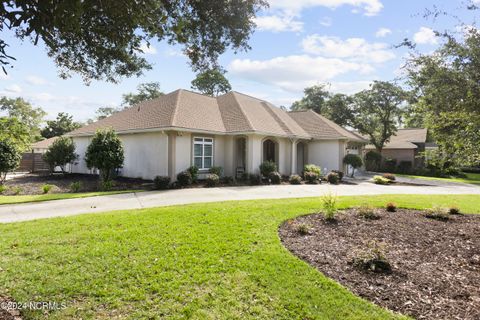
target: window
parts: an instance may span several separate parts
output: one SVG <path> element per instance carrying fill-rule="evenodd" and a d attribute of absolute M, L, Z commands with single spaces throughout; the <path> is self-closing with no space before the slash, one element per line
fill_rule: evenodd
<path fill-rule="evenodd" d="M 213 138 L 209 138 L 195 137 L 194 140 L 194 165 L 198 167 L 201 170 L 205 170 L 210 169 L 213 165 Z"/>

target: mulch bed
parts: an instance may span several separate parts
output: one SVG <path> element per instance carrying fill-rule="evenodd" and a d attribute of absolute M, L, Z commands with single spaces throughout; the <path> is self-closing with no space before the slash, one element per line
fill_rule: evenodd
<path fill-rule="evenodd" d="M 12 180 L 8 180 L 5 184 L 7 189 L 2 195 L 10 195 L 17 194 L 24 195 L 34 195 L 43 193 L 42 188 L 43 185 L 47 184 L 54 185 L 50 193 L 66 193 L 71 192 L 70 186 L 72 182 L 81 182 L 81 187 L 80 192 L 90 192 L 101 191 L 99 180 L 99 177 L 95 175 L 77 174 L 55 174 L 51 175 L 47 174 L 28 174 L 28 175 L 16 177 Z M 140 179 L 135 179 L 119 177 L 114 180 L 114 185 L 111 190 L 134 190 L 151 189 L 153 182 Z"/>
<path fill-rule="evenodd" d="M 0 320 L 22 320 L 19 310 L 13 309 L 7 309 L 9 308 L 8 304 L 13 302 L 13 300 L 7 297 L 3 296 L 0 295 Z"/>
<path fill-rule="evenodd" d="M 320 213 L 304 216 L 285 222 L 278 231 L 284 245 L 297 256 L 311 264 L 327 276 L 337 281 L 356 294 L 385 308 L 420 319 L 480 319 L 480 216 L 470 215 L 459 215 L 451 216 L 449 221 L 440 221 L 427 218 L 419 211 L 399 209 L 396 213 L 389 213 L 382 209 L 377 210 L 379 220 L 367 220 L 358 215 L 356 209 L 350 209 L 339 214 L 334 222 L 327 222 Z M 365 242 L 374 240 L 385 244 L 386 259 L 392 266 L 392 273 L 377 273 L 361 269 L 351 264 L 352 253 L 365 248 Z M 300 233 L 306 229 L 308 234 Z"/>

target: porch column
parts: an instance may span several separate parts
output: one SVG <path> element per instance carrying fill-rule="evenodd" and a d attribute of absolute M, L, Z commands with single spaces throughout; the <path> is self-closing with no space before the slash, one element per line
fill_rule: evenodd
<path fill-rule="evenodd" d="M 291 139 L 291 174 L 297 174 L 297 141 L 299 140 L 295 139 Z"/>
<path fill-rule="evenodd" d="M 172 182 L 176 180 L 176 135 L 178 133 L 172 131 L 167 133 L 168 135 L 168 175 L 170 178 Z"/>

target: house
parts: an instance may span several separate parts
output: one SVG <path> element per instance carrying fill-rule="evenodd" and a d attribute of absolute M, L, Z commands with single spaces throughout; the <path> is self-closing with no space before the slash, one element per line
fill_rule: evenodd
<path fill-rule="evenodd" d="M 430 149 L 435 146 L 427 143 L 427 129 L 423 128 L 418 129 L 416 128 L 407 128 L 405 129 L 398 129 L 395 135 L 391 137 L 389 142 L 385 145 L 382 151 L 383 157 L 397 160 L 397 165 L 401 162 L 410 162 L 414 168 L 422 167 L 424 162 L 421 153 L 430 148 Z M 365 146 L 365 151 L 376 150 L 373 145 L 370 144 Z"/>
<path fill-rule="evenodd" d="M 84 161 L 85 152 L 95 132 L 100 128 L 113 127 L 124 144 L 125 160 L 120 174 L 124 176 L 151 179 L 158 175 L 170 176 L 174 181 L 177 174 L 195 164 L 200 169 L 200 173 L 207 173 L 212 166 L 222 166 L 226 176 L 237 176 L 243 172 L 258 173 L 260 163 L 269 160 L 276 162 L 279 172 L 286 175 L 302 172 L 305 164 L 312 163 L 328 170 L 343 169 L 342 161 L 349 142 L 366 143 L 362 139 L 312 111 L 294 112 L 289 113 L 263 100 L 233 91 L 217 97 L 212 97 L 180 89 L 158 98 L 140 103 L 109 117 L 76 130 L 68 134 L 74 141 L 80 159 L 72 167 L 72 171 L 78 173 L 91 173 Z"/>
<path fill-rule="evenodd" d="M 51 145 L 59 138 L 57 137 L 54 137 L 46 139 L 33 143 L 31 146 L 31 149 L 33 153 L 38 153 L 42 154 L 46 152 Z"/>

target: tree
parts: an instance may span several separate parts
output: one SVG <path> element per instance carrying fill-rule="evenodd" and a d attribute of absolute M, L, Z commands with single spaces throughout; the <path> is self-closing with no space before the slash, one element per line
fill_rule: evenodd
<path fill-rule="evenodd" d="M 44 161 L 49 165 L 52 171 L 58 166 L 61 168 L 62 173 L 65 173 L 65 169 L 67 164 L 72 162 L 76 160 L 78 156 L 75 152 L 75 145 L 72 139 L 68 137 L 58 137 L 48 149 L 43 156 Z"/>
<path fill-rule="evenodd" d="M 368 135 L 370 141 L 380 154 L 385 144 L 389 141 L 390 137 L 396 133 L 399 118 L 402 114 L 402 106 L 406 100 L 406 93 L 402 88 L 389 82 L 379 81 L 374 81 L 369 90 L 364 90 L 354 95 L 353 100 L 353 126 L 362 134 Z"/>
<path fill-rule="evenodd" d="M 213 96 L 217 96 L 221 94 L 229 92 L 232 88 L 229 82 L 224 75 L 225 71 L 218 68 L 213 69 L 209 70 L 197 74 L 196 78 L 191 82 L 191 88 L 200 92 L 207 95 Z"/>
<path fill-rule="evenodd" d="M 193 68 L 199 70 L 218 63 L 218 57 L 230 47 L 235 51 L 250 49 L 247 42 L 255 26 L 253 19 L 257 11 L 268 5 L 264 0 L 231 1 L 227 0 L 207 1 L 164 1 L 152 0 L 130 1 L 71 1 L 5 0 L 0 7 L 0 31 L 9 28 L 20 41 L 31 40 L 35 46 L 41 42 L 45 45 L 48 55 L 54 60 L 60 71 L 60 76 L 67 77 L 73 72 L 78 73 L 86 81 L 103 79 L 114 82 L 120 77 L 138 75 L 152 67 L 143 56 L 143 46 L 149 45 L 151 40 L 166 41 L 172 45 L 179 44 L 184 46 L 184 52 L 189 58 Z M 0 40 L 0 65 L 5 68 L 13 58 L 7 51 L 9 45 L 5 40 Z"/>
<path fill-rule="evenodd" d="M 408 76 L 409 82 L 417 96 L 419 110 L 424 114 L 424 121 L 442 153 L 448 158 L 455 161 L 460 165 L 478 165 L 480 161 L 480 150 L 479 146 L 480 136 L 480 32 L 475 28 L 469 28 L 465 34 L 458 39 L 449 34 L 445 34 L 440 48 L 431 54 L 414 56 L 408 63 Z"/>
<path fill-rule="evenodd" d="M 31 142 L 30 129 L 27 125 L 20 121 L 15 117 L 0 117 L 0 140 L 7 140 L 13 143 L 17 149 L 21 152 L 23 152 L 29 149 Z"/>
<path fill-rule="evenodd" d="M 304 89 L 304 97 L 299 101 L 294 102 L 292 105 L 291 110 L 294 111 L 306 110 L 310 109 L 320 114 L 324 114 L 324 107 L 327 99 L 329 99 L 330 95 L 329 91 L 326 90 L 326 85 L 314 85 L 316 86 L 309 87 Z"/>
<path fill-rule="evenodd" d="M 150 100 L 161 96 L 165 94 L 160 90 L 160 83 L 156 82 L 152 82 L 148 83 L 144 83 L 137 86 L 137 93 L 129 93 L 123 95 L 123 100 L 122 105 L 125 107 L 131 106 L 147 100 Z"/>
<path fill-rule="evenodd" d="M 118 109 L 120 108 L 110 107 L 101 107 L 97 109 L 96 114 L 96 118 L 97 120 L 101 120 L 110 116 L 122 110 Z"/>
<path fill-rule="evenodd" d="M 8 117 L 14 117 L 18 119 L 21 123 L 28 127 L 31 142 L 34 141 L 36 137 L 38 137 L 40 133 L 40 125 L 43 121 L 43 119 L 46 114 L 46 112 L 40 108 L 36 108 L 22 98 L 14 98 L 2 97 L 0 100 L 0 111 L 3 111 L 7 113 Z"/>
<path fill-rule="evenodd" d="M 73 116 L 66 113 L 61 112 L 57 114 L 56 120 L 51 120 L 47 121 L 47 126 L 41 130 L 41 135 L 45 138 L 50 138 L 60 136 L 72 131 L 81 127 L 81 124 L 73 121 Z"/>
<path fill-rule="evenodd" d="M 20 152 L 13 141 L 6 139 L 0 139 L 0 185 L 3 185 L 6 180 L 6 176 L 8 172 L 12 171 L 18 167 L 21 157 Z"/>
<path fill-rule="evenodd" d="M 100 171 L 100 175 L 103 182 L 107 182 L 111 180 L 112 171 L 122 167 L 124 160 L 124 152 L 122 143 L 113 129 L 106 129 L 97 131 L 88 147 L 85 155 L 85 159 L 88 169 L 96 168 Z"/>
<path fill-rule="evenodd" d="M 346 154 L 343 160 L 343 164 L 351 166 L 353 169 L 351 175 L 352 179 L 354 177 L 354 173 L 357 168 L 360 168 L 363 164 L 361 157 L 355 154 Z"/>

